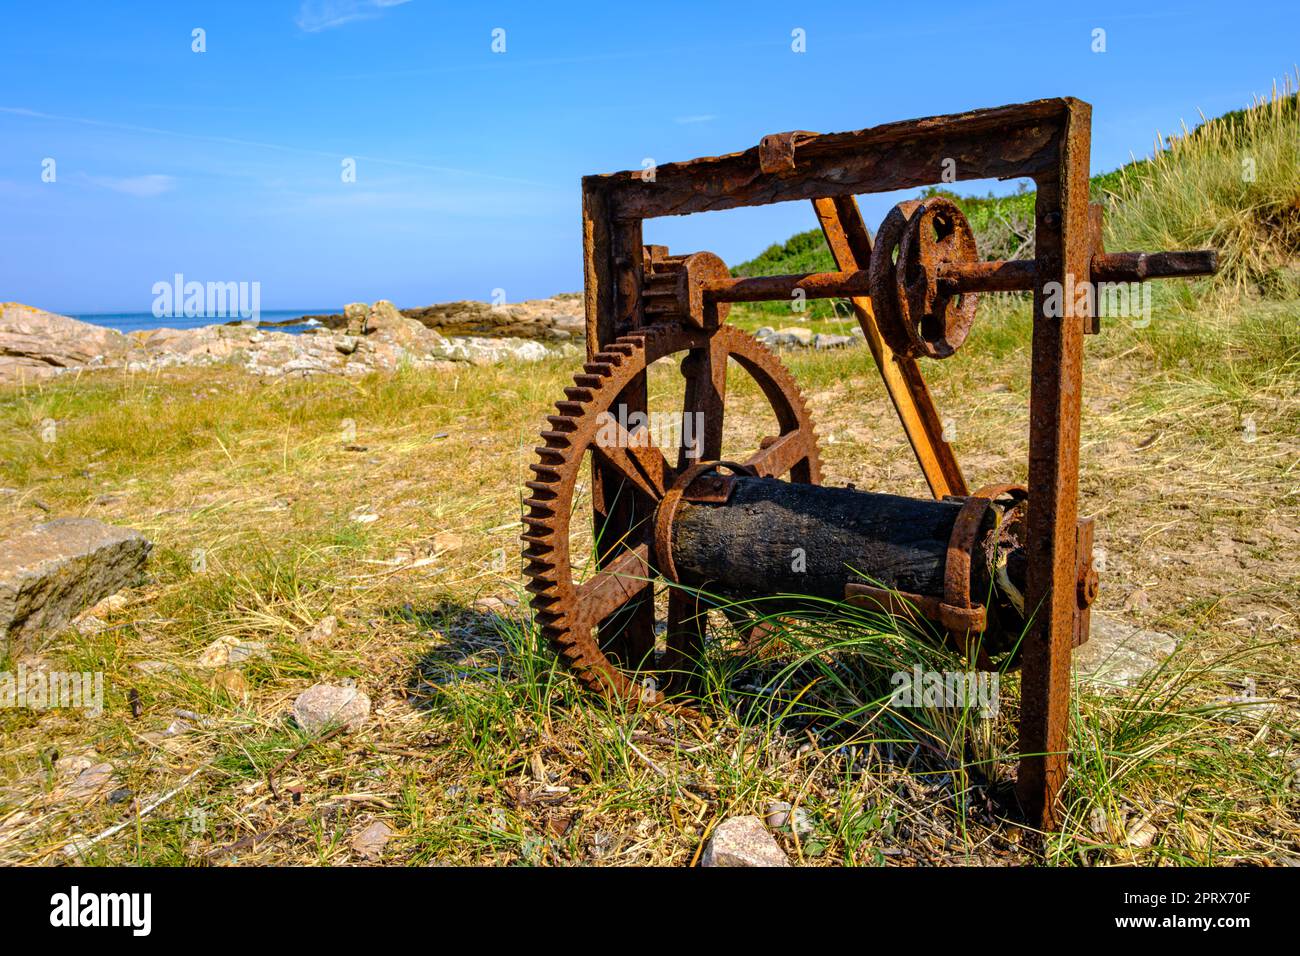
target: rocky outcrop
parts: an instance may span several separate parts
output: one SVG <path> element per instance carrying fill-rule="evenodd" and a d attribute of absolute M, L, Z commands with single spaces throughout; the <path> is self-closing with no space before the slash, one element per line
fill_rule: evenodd
<path fill-rule="evenodd" d="M 7 649 L 11 654 L 30 649 L 41 635 L 58 630 L 89 606 L 138 581 L 152 544 L 136 531 L 110 526 L 89 518 L 61 518 L 45 523 L 0 544 L 0 653 Z"/>
<path fill-rule="evenodd" d="M 130 346 L 127 337 L 114 330 L 86 323 L 18 303 L 0 303 L 0 381 L 41 379 L 72 369 L 118 365 Z"/>
<path fill-rule="evenodd" d="M 520 303 L 492 305 L 484 302 L 466 301 L 438 304 L 424 308 L 403 310 L 404 315 L 446 335 L 503 337 L 558 341 L 583 338 L 585 327 L 583 299 L 580 294 L 572 293 L 539 300 L 531 300 Z"/>
<path fill-rule="evenodd" d="M 584 302 L 580 293 L 565 293 L 553 297 L 512 304 L 493 304 L 477 301 L 459 301 L 401 310 L 402 315 L 446 336 L 467 337 L 518 338 L 552 342 L 580 339 L 585 335 Z M 349 305 L 342 315 L 329 314 L 305 316 L 294 323 L 313 320 L 330 329 L 360 335 L 366 312 L 356 312 L 356 305 Z"/>
<path fill-rule="evenodd" d="M 318 326 L 296 335 L 237 324 L 204 326 L 190 329 L 159 329 L 123 334 L 24 306 L 5 306 L 6 323 L 0 327 L 0 382 L 20 382 L 77 369 L 124 368 L 133 371 L 149 371 L 176 366 L 235 365 L 265 376 L 331 374 L 354 376 L 402 367 L 453 367 L 454 363 L 491 364 L 513 361 L 535 362 L 554 354 L 577 354 L 577 347 L 567 343 L 544 344 L 524 338 L 448 337 L 399 311 L 392 303 L 382 299 L 372 305 L 353 303 L 346 306 L 342 328 Z"/>

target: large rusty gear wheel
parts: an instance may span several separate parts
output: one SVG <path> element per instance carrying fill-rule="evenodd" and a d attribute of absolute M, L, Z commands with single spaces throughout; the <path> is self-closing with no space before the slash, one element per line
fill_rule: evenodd
<path fill-rule="evenodd" d="M 643 633 L 638 660 L 622 660 L 600 637 L 632 605 L 631 616 L 653 615 L 654 582 L 658 576 L 653 530 L 654 508 L 692 462 L 683 456 L 672 466 L 642 428 L 626 434 L 611 410 L 630 387 L 644 387 L 643 377 L 654 361 L 688 351 L 681 368 L 686 378 L 685 412 L 701 412 L 705 423 L 700 459 L 720 458 L 727 359 L 733 359 L 756 381 L 775 413 L 781 434 L 763 440 L 760 449 L 742 462 L 759 475 L 819 484 L 820 466 L 816 437 L 803 398 L 792 377 L 774 354 L 752 337 L 726 324 L 712 331 L 674 324 L 654 325 L 617 339 L 586 363 L 552 416 L 532 470 L 537 478 L 527 482 L 524 559 L 536 620 L 554 650 L 584 685 L 605 695 L 640 702 L 659 702 L 664 688 L 638 683 L 636 677 L 650 669 L 671 673 L 690 663 L 687 659 L 703 639 L 702 614 L 679 587 L 668 592 L 667 650 L 653 664 L 653 619 L 649 635 Z M 599 570 L 582 584 L 575 581 L 569 534 L 576 487 L 590 451 Z M 608 526 L 611 514 L 622 532 L 613 540 L 599 541 L 602 520 Z M 598 441 L 603 428 L 618 428 L 618 442 Z M 617 485 L 608 505 L 595 492 Z"/>

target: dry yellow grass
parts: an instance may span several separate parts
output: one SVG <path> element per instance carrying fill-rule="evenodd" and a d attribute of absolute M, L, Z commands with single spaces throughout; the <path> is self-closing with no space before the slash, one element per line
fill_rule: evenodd
<path fill-rule="evenodd" d="M 381 858 L 388 863 L 689 864 L 718 820 L 783 799 L 809 810 L 813 835 L 780 837 L 793 856 L 809 864 L 1016 862 L 1274 863 L 1297 856 L 1298 596 L 1298 407 L 1295 303 L 1258 303 L 1215 317 L 1164 306 L 1149 329 L 1116 326 L 1088 344 L 1082 511 L 1096 515 L 1108 565 L 1097 610 L 1174 634 L 1184 643 L 1159 681 L 1131 695 L 1083 696 L 1075 720 L 1076 757 L 1064 834 L 1037 848 L 985 806 L 954 803 L 953 792 L 979 797 L 895 732 L 874 734 L 870 719 L 838 738 L 721 709 L 707 725 L 613 711 L 580 692 L 536 644 L 521 597 L 517 540 L 522 482 L 543 417 L 573 370 L 559 363 L 346 380 L 260 381 L 226 370 L 84 376 L 0 393 L 0 531 L 10 533 L 55 515 L 82 514 L 143 529 L 157 544 L 150 579 L 96 629 L 67 629 L 39 652 L 51 667 L 105 672 L 106 712 L 97 719 L 72 711 L 0 711 L 0 863 L 356 863 L 351 836 L 378 817 L 397 833 Z M 989 308 L 960 357 L 926 369 L 972 484 L 1025 478 L 1028 323 L 1015 309 Z M 924 495 L 924 488 L 865 351 L 788 356 L 817 420 L 828 482 Z M 352 679 L 375 700 L 367 729 L 314 743 L 287 716 L 295 695 L 316 681 Z M 55 761 L 91 751 L 113 765 L 119 802 L 71 795 Z M 266 643 L 271 656 L 214 679 L 195 668 L 204 647 L 225 635 Z M 744 445 L 761 431 L 756 388 L 730 390 L 731 431 Z M 1270 705 L 1265 714 L 1214 705 L 1249 677 Z M 121 832 L 69 857 L 71 842 L 124 822 Z M 338 630 L 313 642 L 302 635 L 333 614 Z M 1004 756 L 1015 744 L 1000 720 L 993 743 Z M 40 423 L 57 421 L 56 441 L 41 441 Z M 182 789 L 149 813 L 140 812 L 184 782 Z"/>

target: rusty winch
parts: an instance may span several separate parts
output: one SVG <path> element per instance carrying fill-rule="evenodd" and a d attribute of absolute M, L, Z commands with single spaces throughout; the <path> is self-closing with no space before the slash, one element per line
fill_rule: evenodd
<path fill-rule="evenodd" d="M 1074 99 L 1053 99 L 827 135 L 799 132 L 772 135 L 745 152 L 584 179 L 584 242 L 588 360 L 556 406 L 527 486 L 524 551 L 537 621 L 562 659 L 593 690 L 634 700 L 663 699 L 676 675 L 689 674 L 708 635 L 702 592 L 738 597 L 799 593 L 928 621 L 977 667 L 1020 665 L 1022 692 L 1017 796 L 1034 823 L 1051 828 L 1065 771 L 1071 647 L 1087 639 L 1089 608 L 1097 592 L 1091 521 L 1077 516 L 1082 335 L 1097 332 L 1096 285 L 1213 273 L 1214 252 L 1106 253 L 1101 244 L 1101 206 L 1089 203 L 1090 106 Z M 818 442 L 807 408 L 792 376 L 767 346 L 727 323 L 729 303 L 841 296 L 850 301 L 933 497 L 924 501 L 871 490 L 822 487 Z M 917 361 L 953 357 L 972 328 L 981 291 L 1033 292 L 1028 482 L 968 490 Z M 811 200 L 839 272 L 734 279 L 721 259 L 707 251 L 681 256 L 642 242 L 644 219 L 792 200 Z M 981 262 L 970 227 L 958 204 L 940 195 L 896 205 L 871 239 L 853 196 L 990 177 L 1029 177 L 1036 183 L 1034 258 Z M 649 368 L 680 356 L 685 414 L 702 422 L 702 434 L 674 449 L 657 447 L 645 425 Z M 724 461 L 724 402 L 731 363 L 754 379 L 775 415 L 776 433 Z M 595 549 L 589 560 L 569 544 L 577 494 L 589 482 Z M 661 617 L 656 616 L 656 582 L 669 583 Z"/>

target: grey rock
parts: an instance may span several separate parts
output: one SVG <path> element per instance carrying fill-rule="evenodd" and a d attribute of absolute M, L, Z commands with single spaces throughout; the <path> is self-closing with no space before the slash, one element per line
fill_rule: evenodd
<path fill-rule="evenodd" d="M 1134 684 L 1171 654 L 1177 645 L 1173 636 L 1159 632 L 1138 628 L 1101 613 L 1092 613 L 1091 618 L 1091 633 L 1088 641 L 1073 651 L 1073 662 L 1076 678 L 1103 686 L 1123 687 Z"/>
<path fill-rule="evenodd" d="M 364 725 L 370 714 L 371 702 L 368 696 L 356 688 L 319 683 L 300 694 L 293 705 L 294 717 L 301 728 L 314 735 L 341 725 L 352 733 Z"/>
<path fill-rule="evenodd" d="M 0 648 L 14 654 L 33 645 L 40 636 L 63 627 L 86 608 L 139 580 L 152 545 L 144 536 L 134 530 L 107 525 L 90 518 L 59 518 L 0 543 Z"/>
<path fill-rule="evenodd" d="M 787 824 L 792 805 L 784 801 L 773 801 L 768 804 L 765 815 L 765 824 L 772 829 L 779 829 Z"/>
<path fill-rule="evenodd" d="M 774 332 L 764 340 L 764 344 L 771 347 L 784 348 L 801 348 L 809 346 L 812 340 L 812 334 L 809 328 L 803 327 L 785 327 Z"/>
<path fill-rule="evenodd" d="M 726 820 L 717 827 L 710 838 L 701 859 L 701 865 L 711 867 L 781 867 L 789 865 L 788 859 L 772 835 L 757 816 L 742 816 Z"/>
<path fill-rule="evenodd" d="M 92 765 L 83 770 L 68 787 L 67 796 L 74 799 L 87 800 L 97 796 L 109 788 L 115 782 L 115 772 L 113 766 L 106 762 L 101 762 Z"/>
<path fill-rule="evenodd" d="M 860 340 L 851 335 L 835 335 L 824 333 L 818 333 L 812 340 L 813 347 L 819 350 L 854 346 L 860 344 Z"/>
<path fill-rule="evenodd" d="M 355 835 L 351 841 L 351 848 L 363 859 L 369 861 L 377 860 L 382 856 L 383 850 L 394 834 L 393 830 L 381 820 L 376 820 Z"/>

